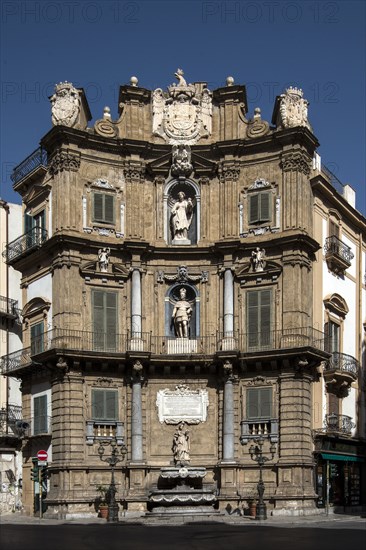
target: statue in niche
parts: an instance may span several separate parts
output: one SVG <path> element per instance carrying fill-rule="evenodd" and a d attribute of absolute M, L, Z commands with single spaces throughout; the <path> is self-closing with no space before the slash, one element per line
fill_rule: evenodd
<path fill-rule="evenodd" d="M 175 464 L 179 466 L 183 466 L 190 462 L 190 438 L 189 431 L 185 429 L 184 423 L 180 423 L 173 437 L 173 445 L 172 449 L 174 457 Z"/>
<path fill-rule="evenodd" d="M 171 217 L 170 221 L 172 234 L 174 241 L 184 241 L 189 244 L 191 243 L 188 239 L 188 231 L 190 227 L 192 221 L 193 213 L 193 204 L 191 198 L 186 199 L 186 194 L 182 191 L 178 193 L 178 200 L 173 206 L 171 210 Z"/>
<path fill-rule="evenodd" d="M 263 270 L 265 266 L 265 250 L 258 247 L 253 251 L 252 252 L 252 258 L 253 270 L 256 272 L 264 271 Z"/>
<path fill-rule="evenodd" d="M 186 299 L 186 290 L 183 286 L 179 291 L 180 295 L 180 300 L 177 301 L 174 307 L 172 315 L 175 331 L 177 338 L 189 338 L 189 324 L 193 311 L 190 304 Z"/>
<path fill-rule="evenodd" d="M 109 258 L 110 252 L 110 248 L 103 248 L 98 250 L 98 259 L 99 267 L 101 272 L 107 272 L 108 270 Z"/>

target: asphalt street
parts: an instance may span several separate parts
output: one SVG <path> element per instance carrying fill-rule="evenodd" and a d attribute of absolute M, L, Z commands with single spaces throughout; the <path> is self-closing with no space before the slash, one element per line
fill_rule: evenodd
<path fill-rule="evenodd" d="M 33 525 L 0 523 L 0 546 L 2 550 L 91 550 L 102 548 L 110 550 L 144 550 L 181 550 L 185 549 L 200 550 L 254 549 L 291 550 L 319 549 L 324 550 L 345 550 L 351 546 L 360 549 L 366 548 L 366 535 L 365 522 L 350 521 L 340 522 L 326 522 L 297 524 L 279 525 L 260 524 L 230 525 L 221 523 L 193 524 L 184 524 L 175 526 L 130 524 L 84 524 L 72 523 L 57 525 L 31 524 Z"/>

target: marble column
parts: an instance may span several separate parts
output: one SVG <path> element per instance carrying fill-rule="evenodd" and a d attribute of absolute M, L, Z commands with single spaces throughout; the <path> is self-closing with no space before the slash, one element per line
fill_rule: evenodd
<path fill-rule="evenodd" d="M 141 301 L 141 274 L 139 268 L 134 268 L 132 274 L 132 291 L 131 314 L 131 327 L 132 337 L 141 337 L 141 320 L 142 316 Z"/>
<path fill-rule="evenodd" d="M 131 462 L 143 462 L 143 436 L 142 413 L 142 384 L 143 380 L 142 373 L 142 364 L 137 360 L 133 366 L 132 389 L 131 425 L 131 442 L 132 446 L 131 451 Z"/>
<path fill-rule="evenodd" d="M 234 460 L 234 403 L 233 386 L 232 367 L 231 363 L 227 362 L 224 365 L 224 369 L 226 377 L 224 387 L 224 403 L 223 426 L 223 461 L 233 462 Z"/>
<path fill-rule="evenodd" d="M 226 269 L 224 275 L 224 337 L 232 337 L 234 328 L 234 299 L 233 278 L 233 274 L 231 269 Z"/>

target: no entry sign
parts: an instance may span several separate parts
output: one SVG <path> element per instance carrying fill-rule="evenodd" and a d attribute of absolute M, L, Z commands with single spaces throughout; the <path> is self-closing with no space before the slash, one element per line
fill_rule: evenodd
<path fill-rule="evenodd" d="M 37 454 L 37 457 L 39 461 L 46 461 L 48 457 L 48 453 L 44 450 L 39 450 Z"/>

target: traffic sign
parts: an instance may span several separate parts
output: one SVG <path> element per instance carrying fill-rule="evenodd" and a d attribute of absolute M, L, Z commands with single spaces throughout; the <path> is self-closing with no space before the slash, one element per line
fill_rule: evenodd
<path fill-rule="evenodd" d="M 48 457 L 48 455 L 47 451 L 43 450 L 39 450 L 37 454 L 37 457 L 39 461 L 46 461 Z"/>

